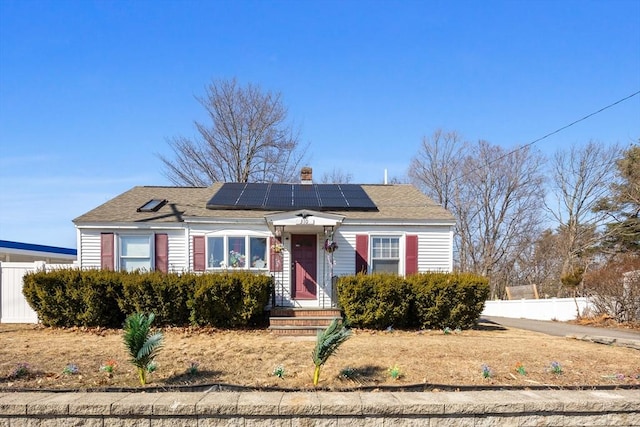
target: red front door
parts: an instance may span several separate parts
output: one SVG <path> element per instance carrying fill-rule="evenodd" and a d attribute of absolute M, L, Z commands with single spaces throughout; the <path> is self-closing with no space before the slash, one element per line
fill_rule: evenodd
<path fill-rule="evenodd" d="M 292 235 L 292 273 L 293 277 L 292 296 L 295 299 L 316 299 L 317 291 L 316 273 L 317 267 L 317 260 L 316 235 Z"/>

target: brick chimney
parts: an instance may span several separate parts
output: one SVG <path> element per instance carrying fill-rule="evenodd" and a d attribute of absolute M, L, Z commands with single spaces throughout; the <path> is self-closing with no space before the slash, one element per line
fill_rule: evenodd
<path fill-rule="evenodd" d="M 301 183 L 304 184 L 312 184 L 312 168 L 310 167 L 303 167 L 301 170 L 301 176 L 300 174 Z"/>

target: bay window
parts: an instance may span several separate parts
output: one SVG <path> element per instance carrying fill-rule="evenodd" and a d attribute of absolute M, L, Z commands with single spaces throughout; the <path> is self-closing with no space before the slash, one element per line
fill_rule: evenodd
<path fill-rule="evenodd" d="M 247 268 L 263 269 L 267 267 L 267 237 L 241 236 L 211 236 L 207 238 L 207 268 L 211 269 L 228 268 L 249 269 Z"/>

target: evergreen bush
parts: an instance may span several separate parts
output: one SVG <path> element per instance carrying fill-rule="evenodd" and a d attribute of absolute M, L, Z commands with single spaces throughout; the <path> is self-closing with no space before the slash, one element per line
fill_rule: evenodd
<path fill-rule="evenodd" d="M 338 282 L 338 288 L 339 302 L 345 314 L 346 319 L 351 326 L 364 328 L 383 329 L 391 326 L 401 328 L 411 326 L 410 310 L 413 296 L 407 283 L 403 278 L 393 274 L 382 273 L 369 275 L 361 274 L 341 277 Z"/>
<path fill-rule="evenodd" d="M 261 319 L 263 311 L 269 300 L 273 286 L 273 277 L 238 271 L 196 276 L 193 299 L 188 303 L 191 310 L 191 323 L 197 325 L 203 325 L 219 327 L 242 327 L 253 325 Z"/>
<path fill-rule="evenodd" d="M 196 275 L 191 273 L 184 274 L 153 272 L 146 273 L 138 272 L 122 273 L 123 297 L 118 301 L 120 308 L 125 314 L 153 312 L 155 316 L 155 322 L 160 326 L 188 326 L 190 322 L 190 311 L 187 302 L 193 298 Z"/>
<path fill-rule="evenodd" d="M 341 277 L 338 281 L 338 299 L 348 324 L 357 327 L 382 329 L 392 326 L 397 328 L 416 327 L 429 329 L 456 328 L 470 328 L 476 323 L 484 307 L 484 303 L 489 295 L 488 280 L 477 275 L 456 273 L 422 273 L 405 278 L 391 274 L 374 274 L 368 275 L 360 274 Z"/>
<path fill-rule="evenodd" d="M 40 271 L 26 274 L 23 280 L 24 284 L 23 293 L 28 303 L 38 314 L 39 319 L 44 325 L 61 327 L 82 326 L 92 327 L 96 326 L 113 327 L 121 326 L 124 316 L 118 307 L 117 302 L 121 294 L 121 285 L 118 273 L 99 270 L 60 269 L 47 272 Z"/>
<path fill-rule="evenodd" d="M 102 270 L 61 269 L 47 272 L 36 272 L 25 275 L 23 292 L 27 301 L 45 326 L 68 327 L 79 326 L 120 328 L 128 315 L 142 312 L 157 313 L 157 324 L 167 326 L 185 326 L 191 323 L 216 327 L 242 327 L 255 325 L 263 319 L 265 307 L 269 300 L 273 286 L 273 277 L 240 271 L 200 274 L 186 273 L 182 274 L 153 272 L 117 272 Z"/>

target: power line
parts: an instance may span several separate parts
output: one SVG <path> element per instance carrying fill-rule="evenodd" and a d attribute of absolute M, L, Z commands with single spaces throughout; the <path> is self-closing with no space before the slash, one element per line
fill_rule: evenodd
<path fill-rule="evenodd" d="M 549 133 L 537 139 L 523 145 L 495 159 L 488 163 L 490 165 L 507 157 L 525 148 L 537 143 L 572 126 L 585 120 L 629 99 L 640 94 L 639 90 L 602 108 L 568 124 Z M 453 179 L 455 181 L 481 169 L 483 167 L 480 167 Z"/>
<path fill-rule="evenodd" d="M 631 98 L 639 94 L 640 94 L 640 90 L 617 101 L 600 109 L 581 118 L 558 129 L 520 147 L 517 149 L 512 151 L 512 153 L 521 149 L 532 145 L 546 138 L 562 131 L 576 124 L 585 120 L 606 110 Z"/>

